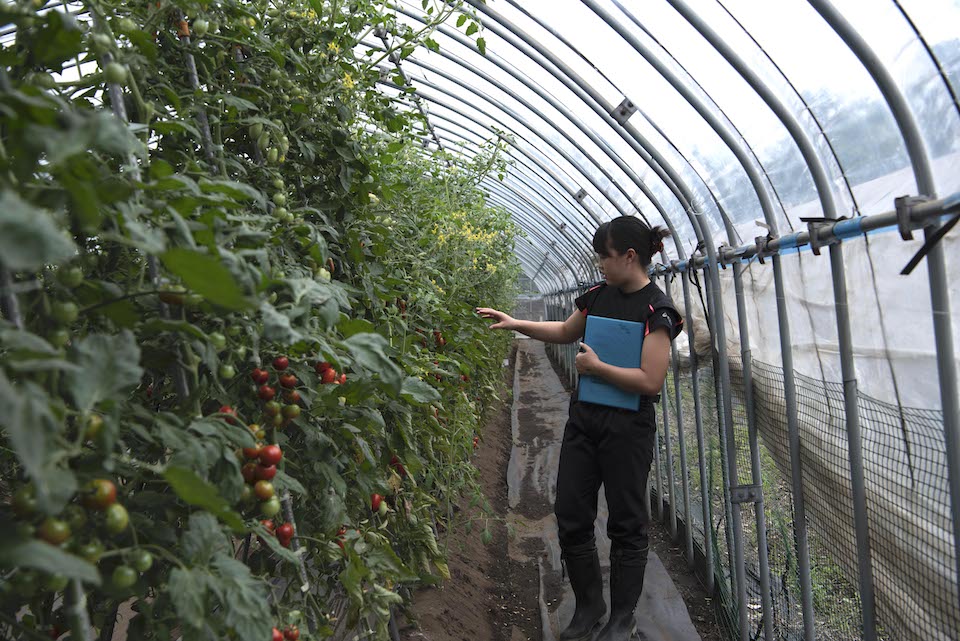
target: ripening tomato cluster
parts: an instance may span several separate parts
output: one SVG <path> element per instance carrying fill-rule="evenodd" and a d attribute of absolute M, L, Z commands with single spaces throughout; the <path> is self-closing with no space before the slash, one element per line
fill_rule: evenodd
<path fill-rule="evenodd" d="M 292 523 L 288 522 L 284 522 L 277 527 L 271 519 L 264 519 L 259 522 L 265 527 L 268 532 L 276 537 L 281 546 L 285 547 L 289 547 L 295 535 L 295 529 Z M 261 543 L 263 542 L 261 538 Z"/>
<path fill-rule="evenodd" d="M 277 472 L 277 465 L 282 460 L 283 454 L 281 448 L 277 445 L 264 445 L 258 444 L 252 447 L 243 448 L 242 454 L 247 461 L 240 470 L 246 483 L 240 497 L 243 503 L 248 504 L 256 500 L 260 500 L 260 511 L 262 515 L 269 518 L 274 516 L 280 512 L 281 506 L 272 481 Z M 251 428 L 258 427 L 251 424 Z"/>
<path fill-rule="evenodd" d="M 320 378 L 322 384 L 345 384 L 348 376 L 344 373 L 338 374 L 329 362 L 324 361 L 315 363 L 315 371 Z"/>
<path fill-rule="evenodd" d="M 295 389 L 299 383 L 296 375 L 287 371 L 289 367 L 289 359 L 285 356 L 278 356 L 272 360 L 273 369 L 277 372 L 277 386 L 270 386 L 270 371 L 260 368 L 254 369 L 251 373 L 251 378 L 257 386 L 256 393 L 259 399 L 264 402 L 264 423 L 279 429 L 301 416 L 301 397 L 299 392 Z M 281 390 L 282 404 L 277 400 L 278 386 Z"/>
<path fill-rule="evenodd" d="M 67 550 L 91 563 L 98 564 L 108 550 L 102 540 L 116 541 L 128 530 L 130 521 L 127 509 L 117 501 L 117 486 L 109 479 L 97 478 L 89 481 L 59 514 L 52 516 L 39 513 L 35 487 L 31 484 L 23 485 L 11 496 L 11 508 L 20 520 L 16 528 L 49 544 Z M 126 548 L 119 545 L 119 553 L 111 553 L 111 563 L 117 562 L 113 567 L 110 584 L 116 590 L 125 591 L 135 584 L 141 574 L 151 569 L 154 559 L 148 551 L 138 548 Z M 27 600 L 42 592 L 55 593 L 63 591 L 67 587 L 68 579 L 62 575 L 19 569 L 1 589 L 11 591 L 10 597 Z M 87 431 L 91 424 L 88 420 Z"/>
<path fill-rule="evenodd" d="M 295 626 L 286 626 L 282 633 L 278 628 L 274 627 L 272 630 L 272 641 L 298 641 L 300 634 L 299 629 Z"/>
<path fill-rule="evenodd" d="M 386 517 L 388 513 L 389 508 L 383 496 L 377 493 L 373 493 L 371 496 L 371 511 L 379 514 L 380 517 Z"/>

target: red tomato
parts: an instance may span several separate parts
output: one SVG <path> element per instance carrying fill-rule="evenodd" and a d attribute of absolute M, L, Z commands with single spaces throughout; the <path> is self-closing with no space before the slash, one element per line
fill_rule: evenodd
<path fill-rule="evenodd" d="M 284 629 L 283 634 L 284 638 L 288 641 L 298 641 L 300 634 L 298 628 L 295 626 L 289 626 Z"/>
<path fill-rule="evenodd" d="M 324 371 L 331 369 L 332 367 L 330 363 L 325 361 L 315 363 L 315 371 L 318 375 L 322 375 Z"/>
<path fill-rule="evenodd" d="M 282 633 L 275 626 L 272 630 L 272 641 L 284 641 L 284 638 Z"/>
<path fill-rule="evenodd" d="M 279 356 L 274 359 L 272 363 L 274 368 L 279 371 L 285 370 L 289 365 L 289 359 L 284 356 Z"/>
<path fill-rule="evenodd" d="M 112 481 L 105 479 L 93 479 L 87 486 L 84 492 L 81 500 L 84 506 L 90 509 L 100 510 L 104 510 L 115 502 L 117 493 L 116 486 Z"/>
<path fill-rule="evenodd" d="M 270 480 L 274 478 L 277 472 L 277 469 L 275 465 L 266 466 L 262 465 L 255 465 L 255 478 L 261 480 Z"/>
<path fill-rule="evenodd" d="M 229 424 L 233 425 L 237 424 L 234 418 L 237 414 L 235 409 L 228 405 L 224 405 L 219 408 L 218 413 L 230 415 L 226 420 Z"/>
<path fill-rule="evenodd" d="M 278 464 L 282 458 L 282 451 L 280 447 L 276 445 L 267 445 L 261 449 L 259 458 L 262 465 L 269 466 Z"/>
<path fill-rule="evenodd" d="M 383 497 L 380 495 L 375 493 L 371 495 L 371 509 L 374 513 L 378 511 L 383 500 Z"/>
<path fill-rule="evenodd" d="M 258 396 L 261 400 L 266 401 L 272 401 L 275 396 L 275 389 L 268 385 L 261 385 L 258 390 Z"/>
<path fill-rule="evenodd" d="M 276 532 L 278 539 L 288 541 L 292 539 L 295 533 L 293 525 L 289 522 L 285 522 L 277 528 Z"/>
<path fill-rule="evenodd" d="M 251 462 L 244 465 L 241 469 L 241 473 L 245 482 L 249 484 L 254 482 L 257 477 L 257 468 L 259 467 L 255 462 Z"/>
<path fill-rule="evenodd" d="M 257 368 L 251 373 L 251 377 L 254 382 L 259 385 L 265 385 L 269 379 L 269 372 L 263 369 Z"/>
<path fill-rule="evenodd" d="M 323 384 L 327 384 L 332 383 L 336 380 L 337 376 L 337 372 L 331 368 L 323 371 L 321 375 L 321 380 Z"/>
<path fill-rule="evenodd" d="M 279 377 L 279 382 L 282 387 L 289 389 L 296 387 L 298 381 L 295 375 L 291 374 L 284 374 Z"/>

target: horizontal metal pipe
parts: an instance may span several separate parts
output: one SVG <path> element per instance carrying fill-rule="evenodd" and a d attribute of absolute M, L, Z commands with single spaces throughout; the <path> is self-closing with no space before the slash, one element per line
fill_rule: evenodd
<path fill-rule="evenodd" d="M 830 221 L 817 224 L 816 239 L 819 246 L 824 247 L 877 230 L 897 227 L 899 222 L 898 214 L 895 210 L 879 214 L 842 220 Z M 909 212 L 909 226 L 913 231 L 933 222 L 937 222 L 940 217 L 960 212 L 960 192 L 945 198 L 937 199 L 913 205 Z M 789 252 L 809 244 L 811 236 L 809 229 L 771 239 L 766 245 L 761 257 L 770 256 Z M 717 259 L 723 264 L 731 264 L 759 256 L 758 245 L 754 243 L 732 248 L 725 248 L 717 253 Z M 688 269 L 690 261 L 679 261 L 670 266 L 659 266 L 654 270 L 655 274 Z M 699 268 L 709 261 L 707 257 L 699 256 L 694 259 L 694 267 Z"/>

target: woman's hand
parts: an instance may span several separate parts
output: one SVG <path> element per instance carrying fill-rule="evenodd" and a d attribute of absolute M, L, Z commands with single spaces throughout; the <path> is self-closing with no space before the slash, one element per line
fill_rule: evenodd
<path fill-rule="evenodd" d="M 599 368 L 602 363 L 594 350 L 585 343 L 580 343 L 580 351 L 575 358 L 575 365 L 579 374 L 584 375 L 596 374 Z"/>
<path fill-rule="evenodd" d="M 491 329 L 503 329 L 510 330 L 515 328 L 516 321 L 509 315 L 500 311 L 489 308 L 480 307 L 475 310 L 481 317 L 485 318 L 494 319 L 496 322 L 488 327 Z"/>

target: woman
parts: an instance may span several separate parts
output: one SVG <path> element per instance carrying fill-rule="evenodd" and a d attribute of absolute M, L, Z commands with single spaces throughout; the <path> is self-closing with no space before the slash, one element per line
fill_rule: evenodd
<path fill-rule="evenodd" d="M 576 599 L 575 615 L 560 637 L 562 641 L 589 640 L 607 610 L 602 597 L 602 578 L 594 534 L 599 487 L 603 484 L 609 511 L 607 534 L 611 542 L 610 617 L 596 641 L 623 641 L 635 633 L 634 611 L 642 590 L 648 548 L 647 515 L 645 508 L 646 483 L 656 444 L 656 419 L 654 405 L 658 400 L 669 362 L 670 342 L 680 333 L 683 321 L 667 296 L 650 279 L 647 272 L 653 255 L 662 250 L 663 229 L 649 228 L 638 217 L 622 216 L 600 225 L 592 242 L 605 280 L 576 299 L 577 310 L 565 321 L 540 322 L 519 320 L 491 308 L 477 308 L 477 314 L 495 320 L 490 329 L 513 330 L 549 343 L 569 343 L 583 337 L 587 315 L 592 315 L 646 323 L 640 368 L 622 368 L 602 362 L 588 344 L 582 344 L 575 361 L 579 374 L 596 376 L 620 388 L 641 396 L 640 408 L 635 411 L 582 402 L 573 394 L 561 449 L 555 506 L 562 556 Z"/>

